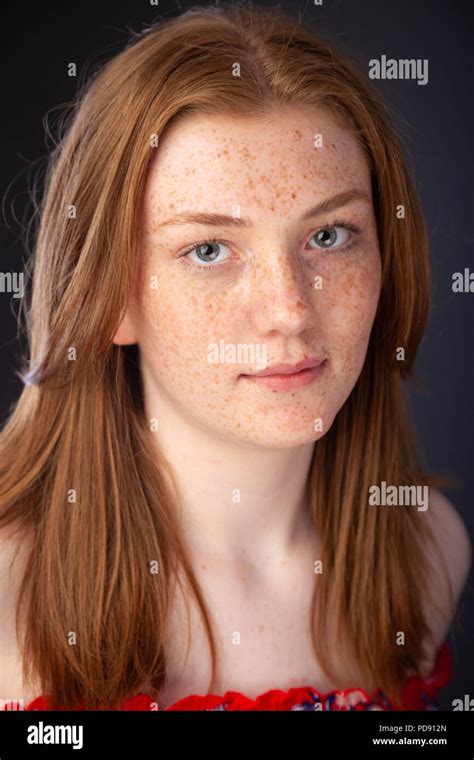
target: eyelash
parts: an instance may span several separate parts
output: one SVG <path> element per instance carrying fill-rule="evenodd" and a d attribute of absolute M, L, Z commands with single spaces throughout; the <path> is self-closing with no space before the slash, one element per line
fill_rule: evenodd
<path fill-rule="evenodd" d="M 334 227 L 342 227 L 347 229 L 357 235 L 361 234 L 361 228 L 355 224 L 347 222 L 344 220 L 336 220 L 330 224 L 324 225 L 316 230 L 311 237 L 313 237 L 319 232 L 325 229 L 330 229 Z M 227 245 L 226 241 L 216 238 L 209 238 L 196 242 L 185 250 L 178 258 L 185 257 L 196 248 L 202 246 L 217 243 Z M 188 267 L 201 270 L 214 270 L 226 264 L 227 260 L 225 262 L 214 264 L 216 265 L 200 265 L 193 262 L 188 263 Z M 342 250 L 346 251 L 353 247 L 358 241 L 355 239 L 351 242 L 334 249 L 339 251 Z M 331 248 L 326 249 L 331 251 Z"/>

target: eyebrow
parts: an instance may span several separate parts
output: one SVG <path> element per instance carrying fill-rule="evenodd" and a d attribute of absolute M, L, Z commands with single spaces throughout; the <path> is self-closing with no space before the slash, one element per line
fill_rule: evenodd
<path fill-rule="evenodd" d="M 209 226 L 232 227 L 247 228 L 252 226 L 251 220 L 227 215 L 203 212 L 182 212 L 174 217 L 158 224 L 157 228 L 167 226 L 196 223 Z M 329 212 L 347 205 L 352 202 L 358 200 L 362 200 L 370 203 L 370 199 L 368 195 L 365 191 L 358 189 L 351 189 L 339 193 L 323 201 L 307 210 L 301 218 L 301 221 L 306 221 L 323 213 Z"/>

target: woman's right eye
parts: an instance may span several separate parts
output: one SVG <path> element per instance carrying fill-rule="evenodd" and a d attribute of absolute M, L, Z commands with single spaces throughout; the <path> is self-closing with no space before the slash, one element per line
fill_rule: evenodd
<path fill-rule="evenodd" d="M 218 265 L 230 258 L 230 251 L 226 245 L 221 241 L 215 240 L 205 240 L 195 244 L 186 250 L 182 255 L 190 260 L 193 266 L 205 269 L 212 268 L 215 261 Z M 228 251 L 228 256 L 222 256 L 219 249 L 223 247 Z"/>

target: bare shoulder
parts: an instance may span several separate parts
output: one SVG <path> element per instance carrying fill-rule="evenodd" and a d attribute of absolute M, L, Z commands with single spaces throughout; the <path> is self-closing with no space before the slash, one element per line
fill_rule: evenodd
<path fill-rule="evenodd" d="M 437 609 L 428 608 L 428 619 L 433 635 L 434 646 L 427 659 L 427 670 L 432 663 L 435 649 L 443 642 L 447 635 L 470 572 L 472 557 L 472 549 L 470 537 L 465 524 L 459 512 L 452 502 L 440 490 L 429 488 L 429 508 L 422 514 L 428 520 L 439 548 L 439 553 L 429 544 L 427 551 L 431 592 L 436 600 Z"/>
<path fill-rule="evenodd" d="M 1 528 L 0 533 L 0 699 L 7 699 L 14 695 L 22 694 L 22 688 L 19 667 L 20 662 L 15 624 L 15 616 L 16 606 L 23 566 L 22 560 L 23 556 L 21 541 L 11 533 L 9 529 Z"/>
<path fill-rule="evenodd" d="M 4 651 L 8 648 L 6 639 L 11 633 L 12 616 L 14 611 L 20 578 L 19 573 L 21 569 L 21 562 L 15 561 L 22 558 L 20 556 L 21 548 L 17 538 L 14 537 L 9 530 L 2 528 L 0 531 L 0 641 L 3 646 L 0 650 Z"/>
<path fill-rule="evenodd" d="M 9 587 L 18 574 L 18 570 L 21 569 L 23 561 L 25 558 L 26 542 L 19 537 L 18 533 L 12 530 L 10 526 L 5 527 L 0 527 L 0 580 Z"/>
<path fill-rule="evenodd" d="M 443 555 L 455 598 L 455 603 L 459 600 L 469 574 L 472 560 L 472 549 L 470 537 L 465 524 L 457 509 L 445 495 L 436 489 L 430 489 L 429 498 L 429 507 L 427 515 Z"/>

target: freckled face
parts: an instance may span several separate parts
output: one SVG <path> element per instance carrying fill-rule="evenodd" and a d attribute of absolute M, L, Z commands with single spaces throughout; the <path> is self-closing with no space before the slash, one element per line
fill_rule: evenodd
<path fill-rule="evenodd" d="M 281 448 L 314 441 L 326 433 L 355 384 L 363 365 L 380 290 L 380 259 L 368 164 L 356 140 L 321 109 L 280 109 L 267 119 L 188 115 L 163 134 L 148 176 L 142 211 L 142 255 L 131 314 L 140 350 L 146 398 L 170 405 L 189 422 L 240 442 Z M 314 382 L 290 390 L 272 389 L 242 376 L 262 369 L 261 357 L 266 357 L 266 366 L 315 357 L 326 361 Z M 162 224 L 185 212 L 219 214 L 241 219 L 231 227 L 194 223 Z M 368 196 L 304 219 L 308 210 L 342 192 L 354 189 Z"/>

